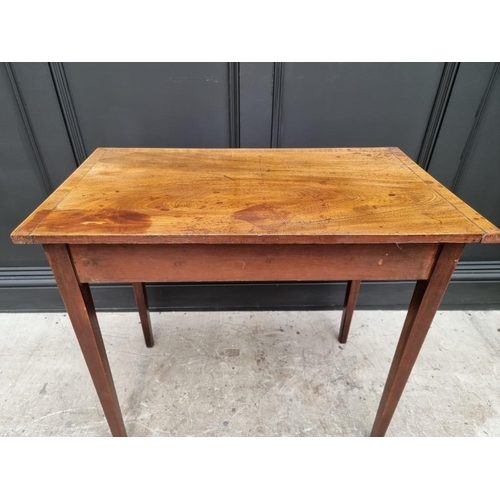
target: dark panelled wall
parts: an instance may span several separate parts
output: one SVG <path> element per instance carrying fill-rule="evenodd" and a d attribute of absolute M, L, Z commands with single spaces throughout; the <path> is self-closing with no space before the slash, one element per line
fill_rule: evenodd
<path fill-rule="evenodd" d="M 500 224 L 500 72 L 498 63 L 72 63 L 5 63 L 0 70 L 0 311 L 62 310 L 62 305 L 41 247 L 12 245 L 9 233 L 97 147 L 306 147 L 397 146 L 494 223 Z M 239 284 L 153 285 L 149 287 L 152 307 L 158 309 L 319 309 L 337 307 L 343 303 L 344 283 Z M 500 307 L 500 245 L 468 245 L 444 300 L 445 307 Z M 363 283 L 360 296 L 360 307 L 407 307 L 412 289 L 412 283 Z M 129 286 L 94 286 L 96 305 L 101 309 L 133 309 L 133 296 Z"/>

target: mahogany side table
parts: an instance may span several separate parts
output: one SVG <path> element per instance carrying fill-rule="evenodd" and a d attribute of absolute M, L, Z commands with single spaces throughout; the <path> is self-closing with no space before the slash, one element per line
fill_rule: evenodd
<path fill-rule="evenodd" d="M 361 280 L 416 280 L 416 285 L 371 433 L 375 436 L 384 436 L 429 328 L 466 243 L 500 243 L 500 230 L 446 189 L 397 148 L 323 149 L 128 149 L 99 148 L 65 182 L 10 235 L 14 243 L 42 243 L 113 435 L 127 436 L 88 283 L 132 282 L 147 346 L 153 346 L 145 284 L 149 282 L 296 281 L 348 281 L 339 341 L 346 342 Z"/>

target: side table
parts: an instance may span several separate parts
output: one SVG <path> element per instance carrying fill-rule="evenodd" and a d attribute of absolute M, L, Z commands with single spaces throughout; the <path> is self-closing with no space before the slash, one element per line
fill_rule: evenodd
<path fill-rule="evenodd" d="M 384 436 L 429 328 L 466 243 L 500 243 L 500 230 L 446 189 L 397 148 L 301 149 L 139 149 L 99 148 L 10 235 L 14 243 L 42 243 L 113 435 L 127 436 L 90 290 L 89 283 L 132 283 L 148 348 L 153 346 L 145 282 L 304 281 L 348 281 L 339 341 L 346 343 L 361 280 L 416 280 L 416 285 L 371 433 L 375 436 Z"/>

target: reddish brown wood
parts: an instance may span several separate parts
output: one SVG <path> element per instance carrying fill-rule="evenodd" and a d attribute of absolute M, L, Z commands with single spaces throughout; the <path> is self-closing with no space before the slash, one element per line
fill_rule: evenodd
<path fill-rule="evenodd" d="M 500 243 L 500 229 L 495 226 L 435 179 L 426 171 L 415 163 L 398 148 L 390 148 L 395 156 L 410 170 L 422 180 L 426 185 L 430 187 L 449 203 L 458 209 L 466 217 L 484 232 L 481 243 L 491 244 Z"/>
<path fill-rule="evenodd" d="M 83 354 L 113 436 L 120 437 L 126 437 L 126 431 L 119 404 L 95 310 L 89 286 L 84 283 L 79 283 L 74 270 L 66 245 L 44 245 L 44 249 L 51 267 Z"/>
<path fill-rule="evenodd" d="M 347 287 L 341 323 L 339 335 L 339 343 L 346 343 L 351 323 L 359 292 L 361 283 L 358 279 L 354 281 L 348 281 Z"/>
<path fill-rule="evenodd" d="M 371 436 L 376 437 L 384 436 L 389 425 L 395 410 L 433 319 L 447 288 L 450 279 L 462 252 L 464 245 L 460 244 L 444 244 L 437 258 L 436 263 L 429 280 L 421 280 L 417 282 L 400 338 L 393 360 L 372 430 Z"/>
<path fill-rule="evenodd" d="M 132 243 L 137 244 L 297 244 L 493 242 L 500 241 L 500 231 L 443 187 L 430 181 L 431 177 L 396 148 L 286 149 L 135 149 L 107 148 L 96 151 L 91 161 L 75 172 L 60 189 L 11 234 L 15 243 L 112 244 Z"/>
<path fill-rule="evenodd" d="M 12 234 L 12 239 L 14 243 L 33 243 L 35 242 L 31 235 L 33 231 L 59 204 L 78 184 L 88 173 L 92 168 L 106 152 L 106 149 L 99 148 L 94 151 L 49 197 L 29 216 L 25 220 Z"/>
<path fill-rule="evenodd" d="M 150 348 L 154 346 L 154 340 L 152 332 L 152 328 L 150 318 L 148 301 L 146 288 L 144 283 L 139 282 L 137 283 L 133 283 L 133 287 L 135 298 L 137 305 L 145 340 L 146 346 Z"/>
<path fill-rule="evenodd" d="M 371 435 L 384 435 L 465 242 L 500 243 L 500 230 L 442 186 L 397 148 L 311 149 L 119 149 L 98 149 L 39 207 L 10 236 L 15 243 L 43 243 L 113 435 L 122 436 L 126 434 L 88 284 L 89 282 L 133 282 L 147 346 L 154 345 L 144 282 L 350 280 L 339 339 L 346 342 L 361 280 L 418 280 Z"/>
<path fill-rule="evenodd" d="M 97 283 L 102 282 L 133 282 L 238 281 L 368 280 L 387 279 L 400 279 L 415 280 L 428 278 L 439 244 L 333 245 L 189 245 L 71 245 L 70 249 L 78 276 L 81 282 Z"/>

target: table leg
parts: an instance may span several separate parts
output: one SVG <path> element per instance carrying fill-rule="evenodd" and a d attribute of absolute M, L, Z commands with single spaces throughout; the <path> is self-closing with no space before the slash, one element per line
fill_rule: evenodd
<path fill-rule="evenodd" d="M 137 305 L 144 336 L 145 340 L 146 346 L 150 348 L 154 346 L 154 340 L 152 332 L 146 288 L 144 283 L 138 282 L 140 283 L 133 283 L 133 287 L 135 298 Z"/>
<path fill-rule="evenodd" d="M 343 344 L 346 343 L 351 323 L 359 292 L 360 288 L 361 281 L 348 281 L 344 304 L 343 312 L 340 329 L 339 338 L 339 342 Z"/>
<path fill-rule="evenodd" d="M 106 417 L 113 436 L 126 436 L 126 431 L 119 404 L 96 314 L 90 290 L 88 284 L 79 282 L 74 270 L 71 258 L 66 245 L 43 245 L 50 264 L 64 303 L 71 321 Z"/>
<path fill-rule="evenodd" d="M 433 319 L 447 288 L 450 279 L 462 252 L 464 244 L 443 244 L 436 260 L 431 275 L 428 280 L 422 280 L 417 282 L 408 312 L 396 350 L 372 430 L 371 437 L 377 437 L 384 436 L 389 425 L 412 369 Z"/>

